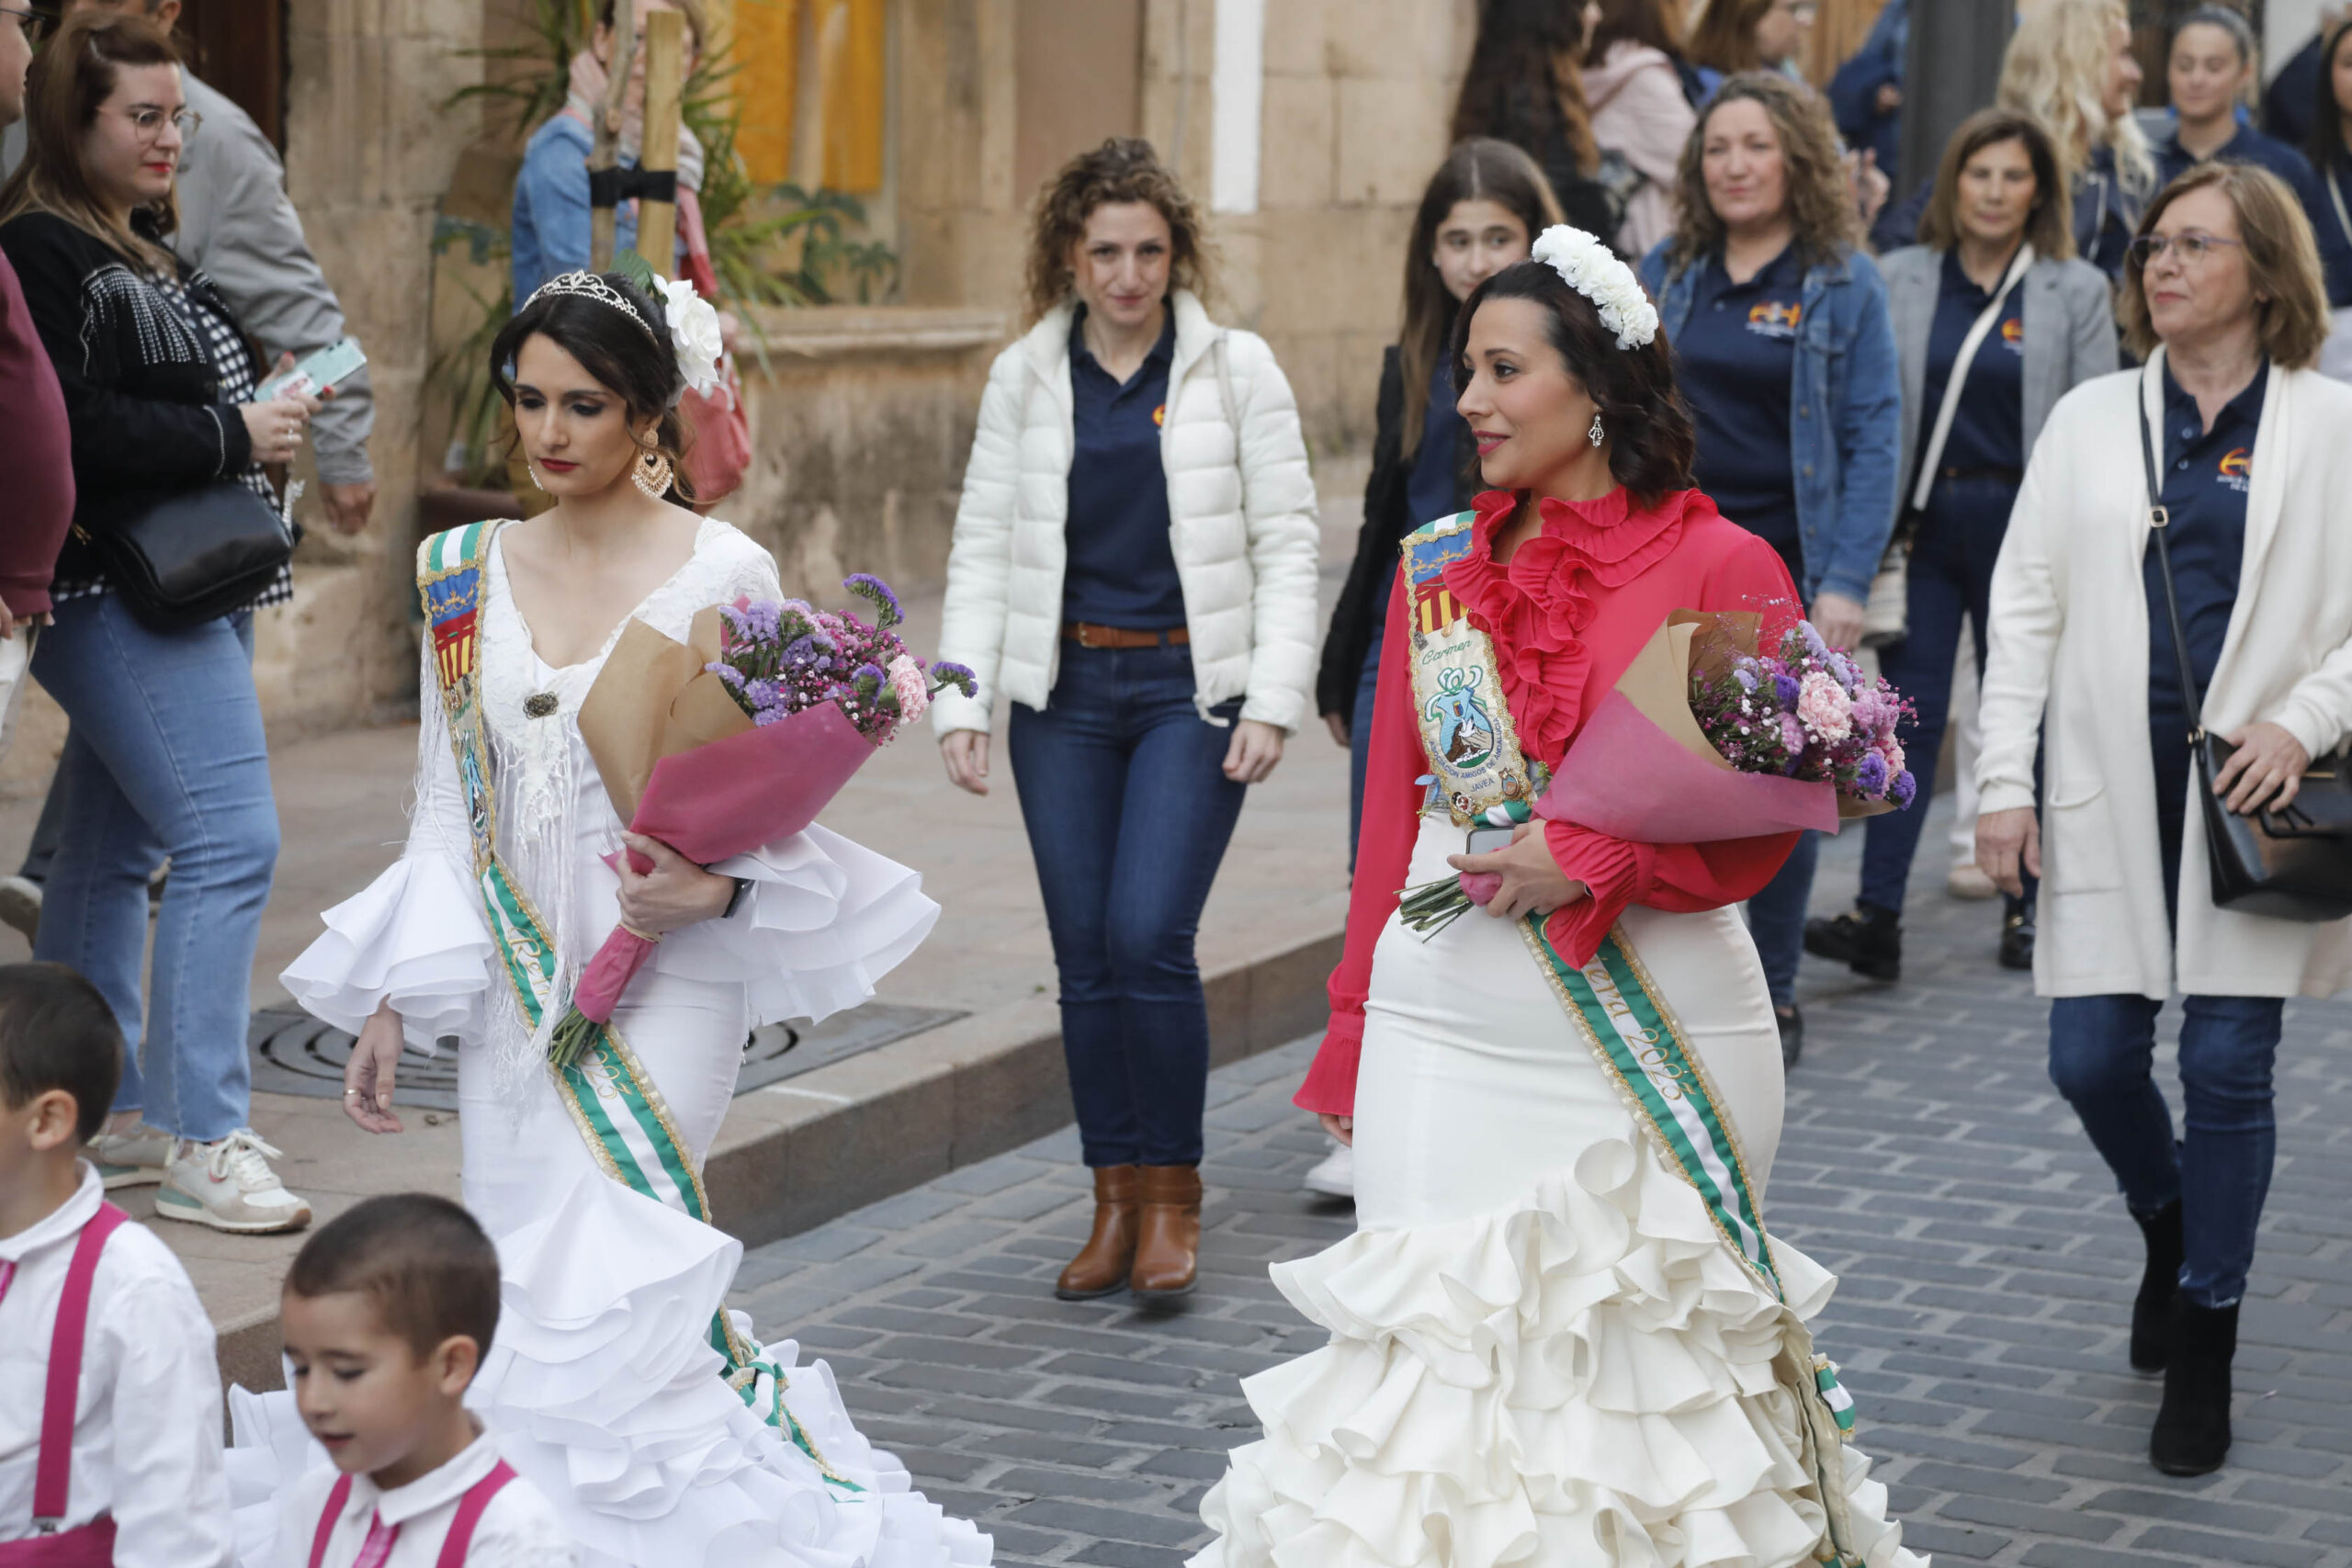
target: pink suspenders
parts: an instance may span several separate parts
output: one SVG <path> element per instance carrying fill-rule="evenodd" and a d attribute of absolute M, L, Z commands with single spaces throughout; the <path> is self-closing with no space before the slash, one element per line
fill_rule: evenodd
<path fill-rule="evenodd" d="M 502 1459 L 487 1476 L 469 1488 L 460 1499 L 436 1560 L 436 1568 L 462 1568 L 481 1515 L 500 1490 L 515 1476 L 511 1467 Z M 325 1555 L 332 1533 L 346 1505 L 352 1486 L 350 1475 L 339 1476 L 331 1491 L 316 1528 L 310 1560 L 310 1568 L 324 1568 Z"/>
<path fill-rule="evenodd" d="M 0 1564 L 26 1568 L 109 1568 L 116 1527 L 106 1516 L 74 1530 L 61 1530 L 60 1524 L 67 1512 L 72 1466 L 72 1444 L 93 1278 L 106 1240 L 128 1217 L 121 1209 L 103 1201 L 97 1212 L 81 1231 L 68 1269 L 51 1337 L 32 1510 L 36 1534 L 28 1540 L 0 1546 Z"/>

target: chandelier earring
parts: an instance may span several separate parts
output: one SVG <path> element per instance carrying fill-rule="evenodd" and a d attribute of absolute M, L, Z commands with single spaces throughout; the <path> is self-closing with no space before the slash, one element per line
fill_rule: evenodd
<path fill-rule="evenodd" d="M 673 470 L 670 459 L 657 448 L 646 450 L 632 474 L 633 481 L 642 493 L 651 499 L 660 500 L 666 495 L 673 483 Z"/>
<path fill-rule="evenodd" d="M 1602 446 L 1605 440 L 1605 432 L 1600 412 L 1596 411 L 1592 423 L 1588 433 L 1589 439 L 1591 445 L 1597 448 Z"/>

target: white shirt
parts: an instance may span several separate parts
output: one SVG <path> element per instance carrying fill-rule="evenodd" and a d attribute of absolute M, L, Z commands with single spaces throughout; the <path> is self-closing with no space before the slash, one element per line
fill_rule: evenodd
<path fill-rule="evenodd" d="M 168 1248 L 142 1225 L 127 1222 L 109 1237 L 96 1267 L 75 1410 L 65 1529 L 79 1528 L 110 1513 L 117 1529 L 114 1562 L 119 1568 L 224 1568 L 232 1562 L 232 1530 L 223 1458 L 221 1398 L 214 1331 L 185 1271 Z M 51 1341 L 65 1279 L 81 1228 L 96 1213 L 105 1194 L 97 1171 L 85 1161 L 80 1187 L 67 1202 L 39 1224 L 0 1241 L 0 1264 L 14 1263 L 16 1276 L 0 1303 L 0 1543 L 29 1537 Z"/>
<path fill-rule="evenodd" d="M 322 1568 L 352 1568 L 376 1518 L 400 1531 L 383 1568 L 434 1568 L 464 1493 L 492 1472 L 501 1456 L 486 1433 L 447 1464 L 403 1486 L 382 1491 L 365 1474 L 354 1474 L 345 1505 L 330 1535 Z M 503 1486 L 480 1516 L 465 1562 L 471 1568 L 578 1568 L 576 1548 L 544 1494 L 518 1474 Z M 287 1490 L 281 1510 L 276 1559 L 278 1568 L 308 1568 L 318 1525 L 338 1474 L 332 1467 L 312 1468 Z"/>

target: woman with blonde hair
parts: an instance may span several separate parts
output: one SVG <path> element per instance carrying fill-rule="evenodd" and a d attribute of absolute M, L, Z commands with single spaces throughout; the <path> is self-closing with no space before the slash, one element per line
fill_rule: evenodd
<path fill-rule="evenodd" d="M 2022 17 L 2005 55 L 1996 97 L 1998 106 L 2030 115 L 2049 130 L 2072 193 L 2074 243 L 2077 255 L 2118 279 L 2139 212 L 2158 185 L 2154 157 L 2133 110 L 2143 73 L 2133 52 L 2129 14 L 2122 0 L 2043 0 Z"/>
<path fill-rule="evenodd" d="M 2267 170 L 2217 161 L 2181 175 L 2154 198 L 2131 250 L 2120 308 L 2127 344 L 2147 363 L 2080 387 L 2055 409 L 2029 464 L 1994 577 L 1982 718 L 1980 863 L 2008 892 L 2038 872 L 2047 913 L 2034 964 L 2037 992 L 2051 998 L 2049 1072 L 2111 1170 L 2144 1240 L 2146 1264 L 2131 1315 L 2130 1364 L 2165 1378 L 2149 1455 L 2166 1474 L 2203 1474 L 2226 1458 L 2237 1324 L 2276 1151 L 2273 1074 L 2287 997 L 2335 995 L 2352 981 L 2352 925 L 2279 918 L 2219 903 L 2205 816 L 2217 803 L 2230 814 L 2291 804 L 2307 769 L 2352 732 L 2352 391 L 2312 370 L 2329 325 L 2316 244 L 2295 194 Z M 2158 1016 L 2176 991 L 2183 998 L 2178 1054 L 2184 1115 L 2178 1134 L 2152 1071 Z M 2210 782 L 2196 756 L 2192 729 L 2225 743 Z"/>
<path fill-rule="evenodd" d="M 1826 104 L 1804 85 L 1770 72 L 1747 72 L 1725 80 L 1694 132 L 1680 164 L 1677 232 L 1644 258 L 1640 278 L 1656 299 L 1697 426 L 1696 479 L 1726 515 L 1778 550 L 1822 636 L 1834 647 L 1858 644 L 1864 604 L 1894 523 L 1902 403 L 1894 340 L 1883 278 L 1859 243 L 1860 228 Z M 1803 1022 L 1793 998 L 1815 853 L 1815 837 L 1804 836 L 1779 875 L 1750 900 L 1750 919 L 1792 1066 L 1802 1050 Z"/>
<path fill-rule="evenodd" d="M 1040 192 L 1027 264 L 1029 331 L 996 358 L 984 393 L 954 533 L 940 640 L 942 655 L 975 671 L 978 696 L 944 692 L 933 706 L 948 777 L 969 793 L 986 795 L 993 705 L 1011 699 L 1008 746 L 1059 974 L 1063 1043 L 1097 1212 L 1089 1241 L 1057 1282 L 1061 1298 L 1181 1296 L 1195 1284 L 1209 1022 L 1193 946 L 1197 921 L 1247 793 L 1280 762 L 1286 737 L 1309 716 L 1316 648 L 1318 532 L 1314 487 L 1291 389 L 1262 338 L 1213 321 L 1200 299 L 1207 266 L 1200 211 L 1146 141 L 1116 138 L 1069 161 Z"/>
<path fill-rule="evenodd" d="M 2132 49 L 2132 31 L 2124 0 L 2044 0 L 2022 13 L 2004 55 L 1996 104 L 2034 117 L 2049 130 L 2071 197 L 2075 251 L 2114 281 L 2120 279 L 2124 254 L 2146 201 L 2161 183 L 2153 152 L 2133 111 L 2143 73 Z M 1905 201 L 1889 207 L 1872 228 L 1871 243 L 1882 254 L 1917 243 L 1934 185 L 1931 175 Z"/>

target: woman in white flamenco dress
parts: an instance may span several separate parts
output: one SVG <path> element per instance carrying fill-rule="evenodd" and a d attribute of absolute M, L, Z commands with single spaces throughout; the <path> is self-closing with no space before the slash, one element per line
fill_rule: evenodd
<path fill-rule="evenodd" d="M 430 630 L 425 639 L 416 801 L 405 852 L 370 887 L 323 915 L 327 931 L 284 973 L 284 985 L 310 1013 L 356 1033 L 384 1010 L 413 1049 L 457 1037 L 464 1201 L 497 1242 L 503 1276 L 501 1324 L 468 1399 L 512 1465 L 550 1496 L 577 1537 L 583 1568 L 959 1568 L 989 1562 L 989 1539 L 911 1491 L 905 1468 L 857 1434 L 823 1361 L 802 1362 L 792 1340 L 757 1341 L 745 1314 L 728 1314 L 725 1358 L 715 1322 L 741 1258 L 741 1244 L 690 1213 L 753 1027 L 854 1007 L 925 938 L 939 913 L 914 873 L 818 826 L 709 869 L 741 883 L 729 913 L 669 931 L 616 1006 L 612 1026 L 633 1054 L 648 1111 L 692 1169 L 650 1196 L 614 1176 L 587 1139 L 505 975 L 478 884 L 469 817 Z M 783 597 L 771 556 L 730 525 L 639 498 L 628 481 L 637 450 L 618 399 L 590 419 L 533 387 L 594 381 L 544 334 L 507 347 L 526 452 L 572 514 L 603 518 L 635 508 L 692 553 L 580 660 L 552 667 L 518 605 L 509 568 L 513 530 L 540 529 L 534 553 L 582 547 L 593 536 L 545 518 L 462 531 L 481 562 L 471 660 L 494 808 L 497 857 L 551 936 L 559 998 L 622 916 L 619 877 L 607 863 L 624 832 L 577 725 L 581 704 L 631 618 L 680 642 L 705 606 Z M 242 1561 L 259 1563 L 277 1523 L 268 1493 L 324 1458 L 284 1393 L 259 1396 L 234 1392 Z M 645 298 L 606 299 L 583 283 L 573 297 L 517 317 L 573 336 L 598 329 L 594 312 L 651 313 Z M 356 1077 L 355 1121 L 393 1128 L 387 1084 Z M 540 586 L 531 603 L 594 614 Z M 639 1124 L 614 1114 L 652 1168 Z"/>
<path fill-rule="evenodd" d="M 1822 1563 L 1916 1568 L 1862 1457 L 1844 1441 L 1853 1409 L 1805 1330 L 1835 1280 L 1763 1226 L 1763 1197 L 1783 1117 L 1778 1033 L 1758 960 L 1734 906 L 1770 880 L 1794 835 L 1698 844 L 1639 845 L 1559 821 L 1516 827 L 1506 847 L 1467 854 L 1468 826 L 1517 823 L 1596 707 L 1672 610 L 1758 611 L 1785 626 L 1796 598 L 1777 553 L 1689 487 L 1689 417 L 1671 401 L 1671 365 L 1641 295 L 1589 286 L 1599 259 L 1581 271 L 1531 261 L 1495 276 L 1465 306 L 1456 380 L 1494 491 L 1408 537 L 1390 607 L 1345 955 L 1332 980 L 1332 1024 L 1297 1101 L 1355 1146 L 1357 1235 L 1272 1273 L 1292 1303 L 1331 1334 L 1329 1346 L 1244 1382 L 1264 1438 L 1238 1450 L 1201 1510 L 1219 1536 L 1191 1568 L 1793 1568 Z M 1397 893 L 1465 870 L 1500 876 L 1492 902 L 1426 939 L 1398 918 Z"/>

